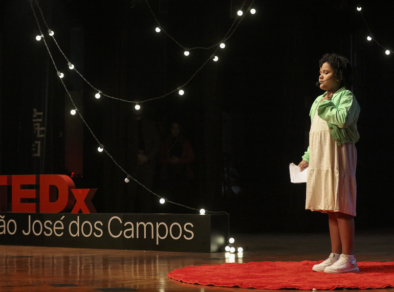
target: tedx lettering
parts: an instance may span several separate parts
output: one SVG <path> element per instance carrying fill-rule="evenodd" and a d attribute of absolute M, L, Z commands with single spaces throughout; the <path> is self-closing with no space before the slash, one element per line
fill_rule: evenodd
<path fill-rule="evenodd" d="M 7 197 L 7 186 L 12 186 L 12 194 L 11 211 L 14 213 L 58 213 L 70 211 L 73 213 L 97 213 L 91 201 L 97 189 L 76 189 L 74 183 L 71 178 L 65 175 L 0 175 L 0 211 L 5 212 L 9 211 Z"/>

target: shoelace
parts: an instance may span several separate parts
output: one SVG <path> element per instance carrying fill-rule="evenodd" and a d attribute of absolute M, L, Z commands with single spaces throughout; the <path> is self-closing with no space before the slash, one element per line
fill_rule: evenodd
<path fill-rule="evenodd" d="M 332 257 L 330 257 L 326 259 L 323 263 L 327 264 L 325 263 L 331 263 L 336 262 L 336 259 Z"/>
<path fill-rule="evenodd" d="M 346 262 L 350 262 L 352 264 L 355 262 L 346 257 L 345 259 L 345 257 L 341 257 L 335 264 L 340 265 L 346 263 Z"/>

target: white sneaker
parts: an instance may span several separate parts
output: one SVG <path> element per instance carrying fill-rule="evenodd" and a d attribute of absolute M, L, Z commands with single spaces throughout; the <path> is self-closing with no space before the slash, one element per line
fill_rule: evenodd
<path fill-rule="evenodd" d="M 332 265 L 325 268 L 324 271 L 326 273 L 338 273 L 355 272 L 359 272 L 359 267 L 358 269 L 357 263 L 355 259 L 353 260 L 349 259 L 349 257 L 343 254 L 341 254 L 341 255 L 338 261 L 337 261 Z"/>
<path fill-rule="evenodd" d="M 331 253 L 329 257 L 326 260 L 319 264 L 313 266 L 312 270 L 316 272 L 321 272 L 325 271 L 325 268 L 330 266 L 334 264 L 339 258 L 338 255 L 336 258 L 334 253 Z"/>

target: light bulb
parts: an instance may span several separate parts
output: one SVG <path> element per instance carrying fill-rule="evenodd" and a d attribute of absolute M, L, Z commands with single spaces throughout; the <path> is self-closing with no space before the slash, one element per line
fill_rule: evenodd
<path fill-rule="evenodd" d="M 184 55 L 187 56 L 191 55 L 190 54 L 190 52 L 188 51 L 184 51 Z"/>
<path fill-rule="evenodd" d="M 220 46 L 220 48 L 224 49 L 226 45 L 224 44 L 226 43 L 221 43 Z"/>
<path fill-rule="evenodd" d="M 217 62 L 219 60 L 218 56 L 214 56 L 213 61 Z"/>
<path fill-rule="evenodd" d="M 63 73 L 58 71 L 57 74 L 61 79 L 62 77 L 63 79 L 64 75 Z"/>
<path fill-rule="evenodd" d="M 229 241 L 230 244 L 233 244 L 235 242 L 234 238 L 230 238 Z"/>
<path fill-rule="evenodd" d="M 238 253 L 242 253 L 243 252 L 243 248 L 242 247 L 238 247 L 237 251 L 238 249 Z"/>
<path fill-rule="evenodd" d="M 234 253 L 236 249 L 234 248 L 236 247 L 231 247 L 230 250 L 231 253 Z"/>
<path fill-rule="evenodd" d="M 124 181 L 126 182 L 124 183 L 129 183 L 130 181 L 129 177 L 126 177 Z"/>
<path fill-rule="evenodd" d="M 104 148 L 104 147 L 101 143 L 100 146 L 98 148 L 98 152 L 103 152 Z"/>
<path fill-rule="evenodd" d="M 37 41 L 40 41 L 42 37 L 39 35 L 37 35 L 36 38 Z"/>
<path fill-rule="evenodd" d="M 50 29 L 48 29 L 48 32 L 50 36 L 53 36 L 54 34 L 54 32 Z"/>
<path fill-rule="evenodd" d="M 250 13 L 253 14 L 257 13 L 256 12 L 256 9 L 252 8 L 251 10 L 250 8 Z"/>
<path fill-rule="evenodd" d="M 71 115 L 75 115 L 76 114 L 76 110 L 74 109 L 73 108 L 70 112 Z"/>
<path fill-rule="evenodd" d="M 201 215 L 205 215 L 205 211 L 206 213 L 205 209 L 200 209 L 200 213 Z"/>
<path fill-rule="evenodd" d="M 161 30 L 159 27 L 156 27 L 155 30 L 158 34 Z"/>
<path fill-rule="evenodd" d="M 70 62 L 68 62 L 68 66 L 70 70 L 74 69 L 74 65 Z"/>
<path fill-rule="evenodd" d="M 357 11 L 361 11 L 362 9 L 362 7 L 357 7 Z"/>
<path fill-rule="evenodd" d="M 136 109 L 134 110 L 140 110 L 141 108 L 142 107 L 138 104 L 136 104 L 134 108 Z"/>
<path fill-rule="evenodd" d="M 243 15 L 243 11 L 242 10 L 238 10 L 237 13 L 238 16 L 242 16 Z"/>
<path fill-rule="evenodd" d="M 99 92 L 95 94 L 95 98 L 98 99 L 100 99 L 101 95 L 100 94 L 100 90 Z"/>
<path fill-rule="evenodd" d="M 228 246 L 226 246 L 225 249 L 225 251 L 230 251 L 230 247 Z"/>
<path fill-rule="evenodd" d="M 185 94 L 183 93 L 185 93 L 183 89 L 180 89 L 178 92 L 180 96 L 181 94 L 181 96 Z"/>
<path fill-rule="evenodd" d="M 163 198 L 161 198 L 159 202 L 161 203 L 159 204 L 164 204 L 165 203 L 165 199 Z"/>
<path fill-rule="evenodd" d="M 368 36 L 367 35 L 367 40 L 370 41 L 372 40 L 372 37 Z"/>
<path fill-rule="evenodd" d="M 390 50 L 386 50 L 385 53 L 386 55 L 390 55 L 391 53 L 391 51 Z"/>

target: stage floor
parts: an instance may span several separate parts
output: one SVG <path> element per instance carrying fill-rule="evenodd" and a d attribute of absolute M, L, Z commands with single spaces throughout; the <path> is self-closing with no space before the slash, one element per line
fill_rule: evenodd
<path fill-rule="evenodd" d="M 38 247 L 6 246 L 0 246 L 0 292 L 30 291 L 72 291 L 76 292 L 89 291 L 145 291 L 166 292 L 171 291 L 184 292 L 210 292 L 233 291 L 237 292 L 264 291 L 257 290 L 234 288 L 225 288 L 184 284 L 167 278 L 166 274 L 175 269 L 191 265 L 218 264 L 230 262 L 223 253 L 185 253 L 175 252 L 135 251 Z M 329 253 L 330 249 L 329 236 L 327 232 L 319 234 L 272 234 L 234 235 L 237 245 L 246 248 L 242 258 L 235 256 L 235 262 L 268 261 L 287 261 L 320 260 L 325 259 Z M 394 261 L 394 229 L 370 232 L 359 232 L 356 236 L 356 257 L 358 261 Z M 393 292 L 394 289 L 379 289 L 380 292 L 387 291 Z"/>

